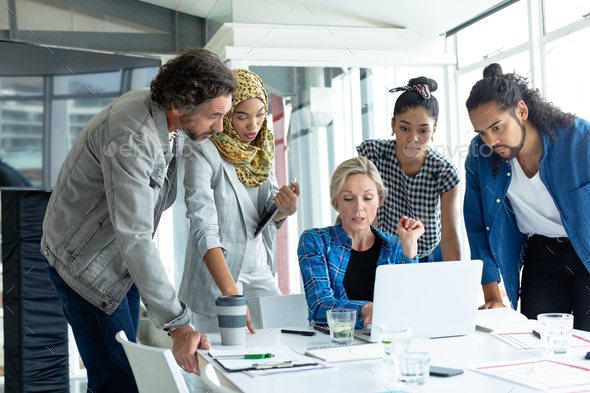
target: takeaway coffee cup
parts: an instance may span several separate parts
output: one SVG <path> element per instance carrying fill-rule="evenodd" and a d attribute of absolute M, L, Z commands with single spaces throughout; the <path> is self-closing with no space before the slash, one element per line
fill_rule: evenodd
<path fill-rule="evenodd" d="M 222 345 L 239 345 L 244 344 L 245 338 L 245 328 L 247 324 L 247 310 L 248 300 L 246 297 L 238 295 L 230 295 L 228 296 L 220 296 L 215 303 L 217 307 L 218 317 L 218 322 L 220 330 Z"/>

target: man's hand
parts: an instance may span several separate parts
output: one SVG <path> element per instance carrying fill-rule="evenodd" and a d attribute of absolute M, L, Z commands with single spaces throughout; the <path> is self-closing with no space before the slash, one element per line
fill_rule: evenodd
<path fill-rule="evenodd" d="M 211 346 L 210 340 L 203 334 L 194 330 L 190 325 L 186 325 L 171 332 L 170 335 L 174 343 L 173 350 L 173 354 L 177 364 L 187 372 L 188 372 L 200 375 L 200 372 L 196 355 L 196 351 L 198 348 L 209 349 Z"/>
<path fill-rule="evenodd" d="M 492 301 L 488 302 L 478 308 L 479 310 L 488 309 L 501 308 L 506 307 L 502 302 Z"/>

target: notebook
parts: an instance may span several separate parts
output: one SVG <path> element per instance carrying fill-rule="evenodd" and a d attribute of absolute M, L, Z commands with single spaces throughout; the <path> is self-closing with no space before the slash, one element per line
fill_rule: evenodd
<path fill-rule="evenodd" d="M 455 336 L 471 334 L 475 331 L 476 316 L 483 264 L 481 260 L 385 265 L 377 266 L 374 293 L 372 326 L 383 324 L 399 324 L 412 326 L 412 337 L 430 338 Z M 354 336 L 362 340 L 375 342 L 379 341 L 378 333 L 376 329 L 357 329 Z"/>
<path fill-rule="evenodd" d="M 332 363 L 339 362 L 374 359 L 381 359 L 384 355 L 382 343 L 355 343 L 350 345 L 331 345 L 319 347 L 312 347 L 307 349 L 305 355 L 320 359 Z"/>
<path fill-rule="evenodd" d="M 486 332 L 530 332 L 535 329 L 538 329 L 538 321 L 534 320 L 529 320 L 527 317 L 520 313 L 507 307 L 502 308 L 479 310 L 476 313 L 476 330 Z"/>

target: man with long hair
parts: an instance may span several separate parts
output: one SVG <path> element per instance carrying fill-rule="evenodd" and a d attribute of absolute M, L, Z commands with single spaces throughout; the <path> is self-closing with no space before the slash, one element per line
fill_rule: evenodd
<path fill-rule="evenodd" d="M 41 250 L 47 261 L 47 271 L 61 301 L 65 318 L 72 327 L 79 351 L 87 370 L 88 390 L 94 392 L 137 392 L 134 378 L 122 347 L 114 338 L 121 329 L 134 342 L 137 335 L 140 295 L 150 317 L 157 328 L 167 330 L 174 342 L 174 355 L 178 364 L 188 372 L 199 373 L 195 352 L 198 347 L 209 348 L 208 338 L 190 327 L 186 305 L 178 300 L 175 289 L 168 280 L 158 252 L 152 239 L 163 211 L 172 205 L 176 199 L 178 164 L 183 144 L 182 131 L 193 140 L 203 140 L 222 130 L 223 117 L 230 108 L 232 94 L 236 87 L 235 77 L 216 55 L 204 49 L 187 49 L 164 65 L 149 88 L 130 91 L 117 99 L 93 118 L 84 128 L 64 161 L 48 205 L 43 227 Z"/>
<path fill-rule="evenodd" d="M 504 307 L 497 285 L 502 275 L 511 305 L 515 309 L 520 295 L 522 313 L 532 320 L 542 313 L 574 313 L 574 328 L 590 331 L 590 224 L 590 159 L 590 123 L 569 113 L 564 112 L 542 98 L 538 90 L 528 87 L 527 79 L 513 73 L 503 74 L 499 64 L 490 64 L 484 71 L 484 78 L 475 84 L 466 103 L 470 118 L 477 136 L 473 139 L 466 162 L 466 191 L 464 203 L 464 217 L 473 259 L 482 259 L 484 263 L 482 283 L 486 303 L 480 308 Z M 522 283 L 519 275 L 522 267 Z"/>

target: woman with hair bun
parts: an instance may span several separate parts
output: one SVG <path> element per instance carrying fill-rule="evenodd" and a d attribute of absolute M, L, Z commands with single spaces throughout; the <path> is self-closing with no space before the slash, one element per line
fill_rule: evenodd
<path fill-rule="evenodd" d="M 326 325 L 326 311 L 333 308 L 357 309 L 357 328 L 361 328 L 372 321 L 373 295 L 376 267 L 384 264 L 417 263 L 418 238 L 425 232 L 421 221 L 403 216 L 398 223 L 399 238 L 379 231 L 370 226 L 375 218 L 377 209 L 386 197 L 387 191 L 375 165 L 365 157 L 358 157 L 344 161 L 339 165 L 333 174 L 330 185 L 330 195 L 332 207 L 340 213 L 334 226 L 305 230 L 301 236 L 297 250 L 311 321 L 315 323 Z"/>
<path fill-rule="evenodd" d="M 377 214 L 377 219 L 373 225 L 382 231 L 397 235 L 397 223 L 403 215 L 417 218 L 424 224 L 425 234 L 418 241 L 418 256 L 421 262 L 461 260 L 459 236 L 459 173 L 455 165 L 441 154 L 429 146 L 437 129 L 439 109 L 438 100 L 431 94 L 439 88 L 435 80 L 423 76 L 409 80 L 407 86 L 390 89 L 391 93 L 403 91 L 396 101 L 391 122 L 392 134 L 396 138 L 391 140 L 367 140 L 357 147 L 358 155 L 366 157 L 374 163 L 390 192 Z"/>
<path fill-rule="evenodd" d="M 484 69 L 484 77 L 474 85 L 466 104 L 470 119 L 477 135 L 473 138 L 466 162 L 466 191 L 464 205 L 464 217 L 473 259 L 484 260 L 482 283 L 485 299 L 484 308 L 504 307 L 498 288 L 501 274 L 512 307 L 516 308 L 520 297 L 521 312 L 532 320 L 542 313 L 574 313 L 574 328 L 590 332 L 590 224 L 590 123 L 570 113 L 564 112 L 542 98 L 538 89 L 529 88 L 526 78 L 513 73 L 503 74 L 500 64 L 492 64 Z M 572 94 L 578 93 L 573 87 Z"/>

